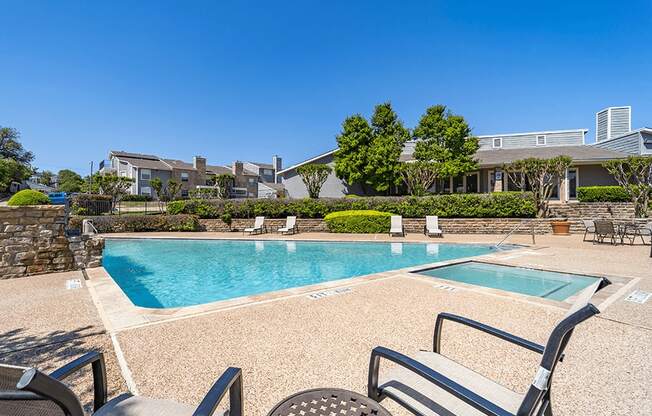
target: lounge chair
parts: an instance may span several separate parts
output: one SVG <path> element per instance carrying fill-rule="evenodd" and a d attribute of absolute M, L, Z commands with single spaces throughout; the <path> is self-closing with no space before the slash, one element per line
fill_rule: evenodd
<path fill-rule="evenodd" d="M 443 237 L 442 231 L 439 227 L 438 220 L 438 216 L 426 216 L 426 223 L 424 227 L 424 234 L 428 236 L 434 236 Z"/>
<path fill-rule="evenodd" d="M 296 224 L 296 216 L 288 216 L 286 219 L 286 223 L 285 227 L 279 228 L 277 231 L 282 234 L 293 234 L 298 233 L 298 227 Z"/>
<path fill-rule="evenodd" d="M 398 235 L 403 236 L 405 235 L 404 230 L 404 228 L 402 222 L 402 217 L 397 215 L 392 215 L 390 221 L 390 228 L 389 235 L 392 236 Z"/>
<path fill-rule="evenodd" d="M 379 401 L 389 397 L 416 415 L 430 416 L 469 415 L 529 415 L 552 416 L 551 395 L 552 376 L 558 362 L 562 361 L 564 350 L 576 326 L 599 312 L 593 304 L 589 303 L 593 294 L 610 283 L 607 279 L 598 279 L 594 283 L 580 292 L 571 308 L 551 332 L 545 347 L 525 339 L 470 319 L 446 313 L 438 314 L 435 326 L 432 352 L 424 351 L 415 354 L 413 358 L 383 347 L 377 347 L 372 352 L 369 366 L 368 397 Z M 441 333 L 444 320 L 468 326 L 539 354 L 542 358 L 533 381 L 525 394 L 515 392 L 441 354 Z M 398 365 L 388 371 L 385 378 L 379 380 L 379 368 L 381 357 Z"/>
<path fill-rule="evenodd" d="M 212 416 L 228 390 L 230 399 L 230 407 L 229 414 L 233 416 L 242 416 L 242 378 L 240 369 L 229 367 L 213 385 L 197 408 L 167 400 L 158 400 L 126 394 L 121 395 L 107 402 L 107 390 L 105 361 L 102 353 L 90 352 L 49 374 L 43 373 L 33 368 L 22 367 L 0 364 L 0 415 L 77 416 L 86 416 L 78 397 L 62 381 L 87 366 L 92 366 L 94 400 L 93 405 L 93 416 Z"/>
<path fill-rule="evenodd" d="M 595 234 L 593 242 L 603 243 L 606 237 L 610 239 L 611 244 L 616 244 L 620 237 L 622 243 L 622 237 L 617 230 L 612 221 L 600 220 L 594 221 L 595 227 Z"/>
<path fill-rule="evenodd" d="M 592 242 L 593 241 L 595 240 L 595 224 L 593 220 L 582 220 L 585 230 L 584 234 L 583 241 L 587 241 L 587 239 L 586 238 L 588 234 L 593 234 Z"/>
<path fill-rule="evenodd" d="M 264 223 L 265 216 L 258 216 L 256 217 L 255 218 L 254 225 L 255 226 L 246 228 L 243 230 L 243 234 L 248 232 L 250 235 L 255 234 L 261 234 L 268 231 L 267 230 L 266 226 Z"/>

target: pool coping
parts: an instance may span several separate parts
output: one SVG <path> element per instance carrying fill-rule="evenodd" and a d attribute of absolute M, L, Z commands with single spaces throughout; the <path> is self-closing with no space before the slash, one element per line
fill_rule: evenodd
<path fill-rule="evenodd" d="M 108 332 L 110 333 L 223 311 L 304 296 L 346 287 L 353 288 L 357 286 L 397 278 L 406 278 L 415 279 L 431 283 L 435 287 L 447 286 L 457 290 L 463 290 L 525 302 L 559 310 L 566 310 L 574 299 L 573 295 L 563 301 L 558 301 L 454 281 L 418 274 L 417 271 L 472 261 L 509 266 L 538 268 L 511 264 L 505 261 L 520 252 L 524 255 L 537 248 L 526 245 L 520 245 L 511 250 L 489 253 L 483 255 L 466 257 L 397 269 L 292 288 L 284 289 L 201 304 L 174 308 L 147 308 L 134 305 L 104 267 L 86 269 L 89 280 L 85 282 Z M 602 309 L 614 301 L 614 297 L 641 279 L 616 276 L 605 276 L 614 283 L 596 294 L 594 300 L 600 303 Z M 564 273 L 575 273 L 569 270 L 539 269 Z M 325 241 L 316 239 L 298 240 L 279 240 L 272 241 Z M 428 242 L 415 242 L 399 241 L 406 244 L 428 244 Z M 140 239 L 132 237 L 118 237 L 115 239 Z M 156 239 L 171 239 L 167 237 L 144 237 Z M 210 240 L 234 240 L 232 239 L 212 238 Z M 172 237 L 172 239 L 194 239 L 190 238 Z M 474 244 L 472 243 L 449 243 L 445 244 Z M 386 244 L 392 241 L 378 241 Z M 251 239 L 242 239 L 246 241 L 256 241 Z M 339 242 L 331 239 L 327 242 Z M 338 294 L 346 295 L 345 291 Z"/>

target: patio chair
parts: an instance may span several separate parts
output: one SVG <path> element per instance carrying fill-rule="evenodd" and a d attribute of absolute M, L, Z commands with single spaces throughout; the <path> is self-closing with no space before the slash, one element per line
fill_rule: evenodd
<path fill-rule="evenodd" d="M 279 228 L 277 231 L 282 234 L 293 234 L 298 233 L 298 227 L 296 224 L 296 216 L 288 216 L 286 219 L 286 223 L 285 227 Z"/>
<path fill-rule="evenodd" d="M 434 236 L 443 237 L 443 233 L 439 227 L 438 220 L 438 216 L 426 216 L 426 223 L 424 227 L 424 234 L 429 237 Z"/>
<path fill-rule="evenodd" d="M 594 220 L 595 229 L 595 233 L 593 242 L 603 243 L 606 237 L 610 239 L 611 244 L 616 244 L 618 239 L 620 235 L 612 221 L 602 220 Z"/>
<path fill-rule="evenodd" d="M 267 230 L 266 226 L 264 223 L 265 216 L 258 216 L 256 217 L 255 218 L 254 225 L 255 226 L 246 228 L 243 230 L 243 234 L 248 232 L 250 235 L 255 234 L 261 234 L 268 231 Z"/>
<path fill-rule="evenodd" d="M 611 282 L 603 278 L 581 291 L 572 306 L 551 332 L 545 347 L 525 339 L 467 318 L 446 313 L 439 314 L 436 321 L 433 342 L 433 352 L 425 351 L 419 352 L 412 358 L 384 347 L 377 347 L 372 352 L 369 366 L 368 397 L 379 401 L 389 397 L 416 415 L 433 416 L 472 415 L 525 415 L 552 416 L 551 395 L 552 376 L 558 362 L 563 360 L 564 350 L 576 326 L 599 312 L 593 304 L 589 303 L 593 294 Z M 539 354 L 543 357 L 532 382 L 525 394 L 515 392 L 441 354 L 441 332 L 444 321 L 450 321 L 471 327 Z M 379 381 L 379 368 L 381 358 L 397 364 Z"/>
<path fill-rule="evenodd" d="M 582 220 L 583 226 L 584 224 L 585 230 L 583 240 L 585 243 L 587 240 L 586 238 L 588 234 L 593 234 L 592 242 L 593 241 L 595 240 L 595 225 L 594 220 Z"/>
<path fill-rule="evenodd" d="M 390 221 L 390 228 L 389 235 L 392 236 L 398 235 L 403 236 L 405 235 L 402 220 L 402 216 L 394 215 L 392 215 Z"/>
<path fill-rule="evenodd" d="M 49 374 L 45 374 L 34 368 L 31 368 L 0 364 L 0 415 L 70 416 L 85 416 L 80 400 L 72 390 L 64 384 L 63 380 L 87 366 L 92 366 L 94 400 L 92 416 L 206 416 L 213 415 L 225 394 L 229 392 L 230 405 L 229 416 L 242 416 L 242 377 L 240 368 L 229 367 L 213 385 L 197 408 L 168 400 L 158 400 L 126 394 L 121 395 L 107 402 L 107 390 L 105 361 L 102 353 L 90 352 Z"/>

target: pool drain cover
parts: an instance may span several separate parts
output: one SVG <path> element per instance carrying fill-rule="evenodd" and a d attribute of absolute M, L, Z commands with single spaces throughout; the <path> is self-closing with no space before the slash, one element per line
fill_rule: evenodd
<path fill-rule="evenodd" d="M 625 300 L 631 302 L 640 304 L 644 304 L 651 296 L 652 298 L 652 293 L 642 291 L 638 290 L 635 290 L 626 297 Z"/>

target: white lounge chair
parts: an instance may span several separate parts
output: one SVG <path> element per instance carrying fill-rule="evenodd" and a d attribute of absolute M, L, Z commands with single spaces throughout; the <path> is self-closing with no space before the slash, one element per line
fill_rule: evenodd
<path fill-rule="evenodd" d="M 594 220 L 582 220 L 585 230 L 584 234 L 583 241 L 587 241 L 587 239 L 586 238 L 588 234 L 593 234 L 592 242 L 595 238 L 595 225 Z"/>
<path fill-rule="evenodd" d="M 288 216 L 286 219 L 286 223 L 285 227 L 279 228 L 277 231 L 282 234 L 293 234 L 298 233 L 298 227 L 296 224 L 296 216 Z"/>
<path fill-rule="evenodd" d="M 390 229 L 389 235 L 391 236 L 398 235 L 403 236 L 405 235 L 404 230 L 404 228 L 402 222 L 402 216 L 391 216 Z"/>
<path fill-rule="evenodd" d="M 439 227 L 438 220 L 438 216 L 426 216 L 426 224 L 424 227 L 424 234 L 428 236 L 433 236 L 443 237 L 442 231 Z"/>
<path fill-rule="evenodd" d="M 250 235 L 255 234 L 261 234 L 267 231 L 266 227 L 264 223 L 264 216 L 257 216 L 255 219 L 254 225 L 253 227 L 245 228 L 242 233 L 247 233 L 247 231 Z"/>

